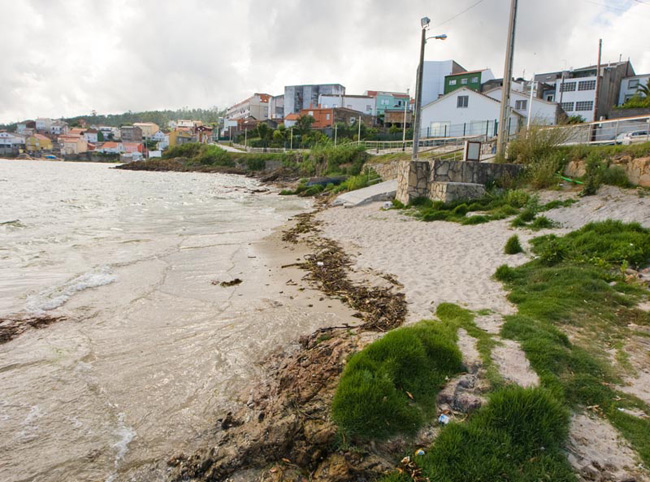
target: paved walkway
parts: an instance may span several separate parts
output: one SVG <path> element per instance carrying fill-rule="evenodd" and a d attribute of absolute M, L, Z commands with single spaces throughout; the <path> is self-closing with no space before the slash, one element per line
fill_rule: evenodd
<path fill-rule="evenodd" d="M 346 207 L 353 207 L 377 201 L 389 201 L 395 198 L 397 187 L 397 180 L 390 180 L 361 189 L 345 193 L 338 196 L 333 203 L 333 205 L 342 205 Z"/>

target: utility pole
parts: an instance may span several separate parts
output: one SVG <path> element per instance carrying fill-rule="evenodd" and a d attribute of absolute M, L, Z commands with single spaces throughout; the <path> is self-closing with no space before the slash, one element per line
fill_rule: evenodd
<path fill-rule="evenodd" d="M 336 121 L 334 124 L 334 144 L 335 148 L 337 144 L 337 126 L 338 128 Z"/>
<path fill-rule="evenodd" d="M 407 88 L 407 98 L 405 102 L 404 112 L 403 123 L 403 136 L 402 143 L 403 141 L 402 151 L 405 151 L 406 129 L 407 112 L 407 108 L 410 103 L 410 90 L 411 89 Z"/>
<path fill-rule="evenodd" d="M 246 127 L 245 132 L 245 142 L 244 146 L 246 151 L 247 151 L 247 133 L 248 129 Z"/>
<path fill-rule="evenodd" d="M 601 86 L 601 73 L 602 51 L 602 39 L 599 39 L 599 46 L 597 67 L 596 80 L 596 87 L 594 103 L 594 121 L 598 121 L 598 105 Z"/>
<path fill-rule="evenodd" d="M 422 19 L 421 28 L 421 40 L 420 57 L 418 67 L 416 86 L 415 110 L 414 132 L 412 158 L 412 160 L 417 160 L 418 156 L 420 132 L 421 112 L 423 74 L 424 54 L 427 30 L 430 20 L 426 18 Z"/>
<path fill-rule="evenodd" d="M 290 132 L 290 150 L 293 150 L 293 127 L 291 127 Z"/>
<path fill-rule="evenodd" d="M 514 55 L 515 35 L 518 0 L 511 0 L 511 7 L 506 52 L 503 81 L 502 94 L 502 100 L 500 112 L 499 131 L 497 143 L 497 156 L 503 156 L 505 153 L 505 149 L 509 132 L 507 119 L 509 118 L 510 108 L 510 95 L 512 74 Z"/>

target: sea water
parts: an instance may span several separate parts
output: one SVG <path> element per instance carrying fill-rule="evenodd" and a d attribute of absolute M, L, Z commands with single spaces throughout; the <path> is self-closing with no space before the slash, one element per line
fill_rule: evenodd
<path fill-rule="evenodd" d="M 292 336 L 301 319 L 289 309 L 272 315 L 265 309 L 274 289 L 264 277 L 269 268 L 257 247 L 259 242 L 292 215 L 309 207 L 304 200 L 250 192 L 258 183 L 244 177 L 214 174 L 145 172 L 118 170 L 103 164 L 0 160 L 0 319 L 43 315 L 64 316 L 64 320 L 38 330 L 32 329 L 0 347 L 0 477 L 1 481 L 131 480 L 129 475 L 178 451 L 189 450 L 210 431 L 220 410 L 226 409 L 236 391 L 249 379 L 254 360 L 274 343 Z M 218 281 L 243 278 L 242 290 L 220 288 Z"/>

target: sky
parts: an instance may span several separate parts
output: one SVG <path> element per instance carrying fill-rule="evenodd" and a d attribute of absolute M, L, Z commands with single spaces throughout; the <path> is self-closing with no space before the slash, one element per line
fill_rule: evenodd
<path fill-rule="evenodd" d="M 257 92 L 280 95 L 286 85 L 317 83 L 343 83 L 348 94 L 362 94 L 367 90 L 413 91 L 420 44 L 420 17 L 430 17 L 430 35 L 447 34 L 446 41 L 429 40 L 425 60 L 455 60 L 468 70 L 491 68 L 496 77 L 503 77 L 510 0 L 105 0 L 0 0 L 3 23 L 0 33 L 2 47 L 0 74 L 0 124 L 39 117 L 68 117 L 92 113 L 105 114 L 162 109 L 227 107 Z M 650 73 L 650 0 L 519 0 L 513 76 L 529 78 L 532 74 L 597 64 L 598 39 L 603 38 L 603 62 L 630 58 L 637 74 Z"/>

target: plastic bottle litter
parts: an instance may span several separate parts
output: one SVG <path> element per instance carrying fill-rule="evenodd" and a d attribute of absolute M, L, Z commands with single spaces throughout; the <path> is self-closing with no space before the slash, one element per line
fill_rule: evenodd
<path fill-rule="evenodd" d="M 439 416 L 438 421 L 439 423 L 443 425 L 447 425 L 450 421 L 450 417 L 449 417 L 446 415 L 443 414 Z"/>
<path fill-rule="evenodd" d="M 318 264 L 316 265 L 320 267 L 324 266 L 324 263 L 321 261 L 319 261 L 315 264 Z"/>
<path fill-rule="evenodd" d="M 421 456 L 425 455 L 425 451 L 422 449 L 418 449 L 415 453 L 416 456 Z"/>

